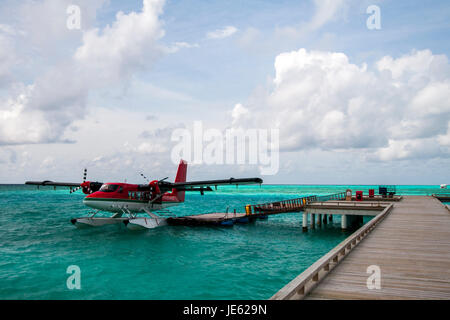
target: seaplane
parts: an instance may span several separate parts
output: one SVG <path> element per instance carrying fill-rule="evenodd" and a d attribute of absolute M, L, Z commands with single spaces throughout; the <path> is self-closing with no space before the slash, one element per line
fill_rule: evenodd
<path fill-rule="evenodd" d="M 84 204 L 94 210 L 87 216 L 71 219 L 71 223 L 79 228 L 90 227 L 98 227 L 108 225 L 123 224 L 130 230 L 152 229 L 160 226 L 167 225 L 166 216 L 160 214 L 164 209 L 181 204 L 185 201 L 185 192 L 199 192 L 202 196 L 204 192 L 213 191 L 212 187 L 217 187 L 223 185 L 263 184 L 263 180 L 259 178 L 250 178 L 197 181 L 186 181 L 187 173 L 187 162 L 181 159 L 174 182 L 167 181 L 168 177 L 163 179 L 150 181 L 146 184 L 109 183 L 86 181 L 87 172 L 85 168 L 82 183 L 72 183 L 47 181 L 28 181 L 24 184 L 30 185 L 43 186 L 64 187 L 69 187 L 71 194 L 81 189 L 83 193 L 87 195 L 83 200 Z M 100 216 L 105 212 L 109 213 L 109 216 Z"/>

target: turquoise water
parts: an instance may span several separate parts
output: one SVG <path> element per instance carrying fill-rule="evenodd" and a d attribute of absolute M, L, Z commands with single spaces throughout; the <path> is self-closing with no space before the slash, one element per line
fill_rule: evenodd
<path fill-rule="evenodd" d="M 69 222 L 71 218 L 85 215 L 88 210 L 82 203 L 83 193 L 71 194 L 66 189 L 36 188 L 28 186 L 14 186 L 0 185 L 0 286 L 0 299 L 267 299 L 348 235 L 340 231 L 340 221 L 337 216 L 332 223 L 307 233 L 301 232 L 301 217 L 298 212 L 270 217 L 268 221 L 258 221 L 254 224 L 236 225 L 232 228 L 206 227 L 164 227 L 141 232 L 133 232 L 114 226 L 97 229 L 76 229 Z M 205 195 L 189 194 L 185 204 L 174 208 L 170 211 L 176 215 L 222 211 L 228 206 L 243 213 L 245 205 L 292 198 L 310 194 L 326 194 L 345 191 L 346 186 L 295 186 L 272 185 L 264 186 L 227 187 Z M 78 265 L 81 270 L 81 290 L 69 290 L 66 285 L 67 275 L 66 270 L 69 265 Z M 428 194 L 439 192 L 439 186 L 398 186 L 399 194 Z M 371 186 L 352 186 L 352 190 L 368 190 Z"/>

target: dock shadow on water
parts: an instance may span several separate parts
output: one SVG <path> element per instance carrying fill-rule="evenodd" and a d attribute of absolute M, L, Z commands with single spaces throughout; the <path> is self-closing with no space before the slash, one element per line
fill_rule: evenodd
<path fill-rule="evenodd" d="M 5 209 L 0 216 L 0 299 L 267 299 L 349 235 L 353 231 L 342 232 L 338 216 L 332 222 L 302 233 L 301 213 L 290 213 L 274 216 L 247 224 L 237 224 L 232 227 L 199 227 L 167 226 L 143 232 L 133 232 L 117 226 L 109 226 L 104 228 L 78 230 L 71 225 L 70 219 L 86 212 L 79 195 L 68 195 L 66 190 L 38 190 L 17 186 L 9 188 L 3 186 L 1 192 L 8 193 L 8 197 L 0 197 L 0 204 Z M 191 194 L 185 204 L 173 210 L 174 214 L 222 211 L 226 208 L 244 208 L 245 204 L 289 199 L 293 195 L 273 194 L 242 194 L 229 192 L 203 196 Z M 69 276 L 67 269 L 71 265 L 79 266 L 81 273 L 81 289 L 69 290 L 66 283 Z"/>

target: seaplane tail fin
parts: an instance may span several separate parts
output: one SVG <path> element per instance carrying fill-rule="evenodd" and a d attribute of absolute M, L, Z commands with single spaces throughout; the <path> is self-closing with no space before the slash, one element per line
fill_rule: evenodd
<path fill-rule="evenodd" d="M 179 164 L 176 177 L 174 183 L 180 182 L 186 182 L 187 172 L 187 162 L 183 160 L 181 160 Z M 175 194 L 180 202 L 184 202 L 185 198 L 185 191 L 179 191 L 174 188 L 172 191 L 173 194 Z"/>

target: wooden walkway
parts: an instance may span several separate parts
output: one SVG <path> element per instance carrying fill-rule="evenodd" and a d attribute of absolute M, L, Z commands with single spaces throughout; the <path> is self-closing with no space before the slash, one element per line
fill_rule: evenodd
<path fill-rule="evenodd" d="M 450 299 L 450 212 L 436 198 L 425 196 L 405 196 L 401 202 L 396 202 L 390 214 L 382 221 L 327 275 L 317 285 L 306 297 L 306 299 Z M 369 290 L 366 283 L 369 276 L 366 268 L 372 265 L 380 266 L 381 273 L 381 289 L 375 289 Z"/>

